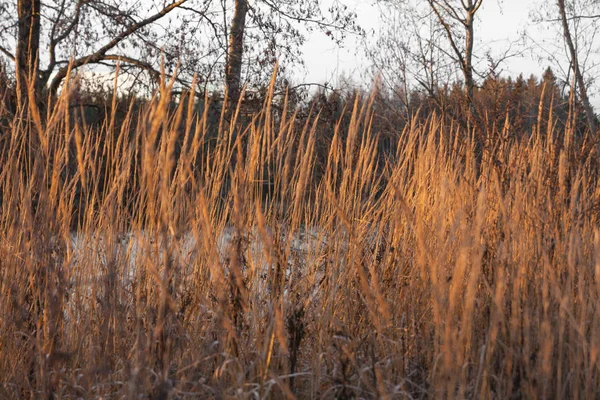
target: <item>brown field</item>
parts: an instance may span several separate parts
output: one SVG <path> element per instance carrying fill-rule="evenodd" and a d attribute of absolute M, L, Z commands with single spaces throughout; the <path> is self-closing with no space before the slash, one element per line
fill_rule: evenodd
<path fill-rule="evenodd" d="M 102 124 L 85 126 L 70 107 L 67 90 L 50 109 L 39 111 L 34 103 L 17 118 L 0 109 L 3 128 L 0 179 L 0 398 L 255 399 L 588 398 L 600 398 L 600 233 L 599 229 L 600 183 L 590 138 L 576 136 L 568 127 L 559 132 L 540 117 L 536 128 L 481 154 L 464 129 L 434 115 L 397 133 L 397 147 L 383 158 L 378 145 L 381 132 L 371 128 L 373 110 L 368 100 L 348 105 L 349 124 L 339 125 L 323 145 L 314 116 L 301 123 L 291 114 L 275 114 L 268 95 L 263 110 L 235 125 L 223 118 L 217 127 L 209 123 L 207 114 L 194 114 L 191 101 L 173 104 L 167 84 L 146 107 L 130 112 L 118 123 L 110 111 Z"/>

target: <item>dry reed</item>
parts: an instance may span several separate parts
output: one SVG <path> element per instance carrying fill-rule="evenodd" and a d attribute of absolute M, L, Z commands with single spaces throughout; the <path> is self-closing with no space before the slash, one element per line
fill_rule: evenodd
<path fill-rule="evenodd" d="M 600 233 L 598 225 L 600 186 L 591 157 L 583 157 L 572 132 L 556 132 L 540 119 L 537 129 L 522 140 L 509 139 L 492 153 L 477 157 L 469 134 L 433 115 L 426 124 L 411 123 L 398 137 L 398 147 L 385 159 L 377 153 L 379 133 L 373 128 L 370 102 L 352 104 L 350 126 L 332 131 L 324 169 L 316 175 L 317 114 L 300 125 L 295 116 L 272 112 L 268 95 L 263 110 L 239 125 L 222 120 L 218 127 L 208 125 L 207 114 L 195 113 L 192 101 L 180 101 L 173 107 L 170 84 L 166 81 L 137 118 L 132 111 L 117 125 L 113 106 L 102 126 L 87 127 L 70 107 L 68 89 L 42 116 L 34 103 L 17 118 L 0 109 L 0 117 L 9 119 L 0 172 L 0 398 L 83 398 L 385 398 L 596 398 L 600 396 L 598 361 L 600 346 Z"/>

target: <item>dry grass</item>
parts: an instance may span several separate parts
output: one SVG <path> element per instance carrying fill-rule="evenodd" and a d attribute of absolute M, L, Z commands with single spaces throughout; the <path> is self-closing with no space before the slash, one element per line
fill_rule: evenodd
<path fill-rule="evenodd" d="M 66 92 L 42 119 L 31 104 L 26 117 L 10 119 L 0 171 L 0 398 L 150 398 L 162 399 L 215 398 L 596 398 L 600 396 L 598 361 L 600 348 L 600 234 L 598 227 L 600 184 L 590 158 L 583 157 L 571 133 L 539 128 L 526 140 L 509 140 L 481 159 L 475 158 L 469 134 L 432 117 L 426 125 L 413 124 L 399 134 L 397 152 L 384 163 L 376 152 L 379 133 L 370 128 L 371 105 L 355 103 L 348 130 L 333 132 L 324 172 L 315 175 L 316 126 L 313 119 L 299 126 L 293 115 L 275 116 L 267 104 L 251 121 L 234 129 L 223 120 L 216 141 L 204 116 L 195 115 L 185 102 L 172 109 L 168 84 L 161 89 L 139 120 L 130 114 L 119 129 L 110 115 L 100 128 L 85 128 L 69 110 Z"/>

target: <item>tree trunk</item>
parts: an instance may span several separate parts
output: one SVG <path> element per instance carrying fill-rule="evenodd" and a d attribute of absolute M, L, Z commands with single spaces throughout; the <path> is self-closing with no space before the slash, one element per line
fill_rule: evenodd
<path fill-rule="evenodd" d="M 578 60 L 578 56 L 571 34 L 566 13 L 564 0 L 558 0 L 558 6 L 562 23 L 564 38 L 570 54 L 572 67 L 575 80 L 579 88 L 579 92 L 585 111 L 589 129 L 593 134 L 596 130 L 595 115 L 587 94 L 585 82 L 583 78 Z"/>
<path fill-rule="evenodd" d="M 28 85 L 32 83 L 34 90 L 34 97 L 39 93 L 39 51 L 40 29 L 41 24 L 40 17 L 40 13 L 41 7 L 40 0 L 18 0 L 18 31 L 16 55 L 17 95 L 17 100 L 20 107 L 28 100 L 36 102 L 37 98 L 29 99 L 28 92 Z"/>
<path fill-rule="evenodd" d="M 465 82 L 466 91 L 470 107 L 473 106 L 474 85 L 472 60 L 474 41 L 474 20 L 473 5 L 471 1 L 469 1 L 469 8 L 467 11 L 467 15 L 465 25 L 466 30 L 465 45 L 465 52 L 463 70 Z"/>
<path fill-rule="evenodd" d="M 246 23 L 246 17 L 248 9 L 248 4 L 247 0 L 236 0 L 235 9 L 230 32 L 230 39 L 226 69 L 226 74 L 225 78 L 230 108 L 235 108 L 239 100 L 241 83 L 241 75 L 244 46 L 244 34 Z"/>

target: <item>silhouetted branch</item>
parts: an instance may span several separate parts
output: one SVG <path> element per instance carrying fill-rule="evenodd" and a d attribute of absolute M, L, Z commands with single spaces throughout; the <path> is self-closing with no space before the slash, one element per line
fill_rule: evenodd
<path fill-rule="evenodd" d="M 63 80 L 67 75 L 70 69 L 76 69 L 82 66 L 99 62 L 106 59 L 106 53 L 118 45 L 122 41 L 142 28 L 160 19 L 176 8 L 188 1 L 189 0 L 179 0 L 170 4 L 157 13 L 137 23 L 133 24 L 112 40 L 92 54 L 75 59 L 68 65 L 60 69 L 52 80 L 50 87 L 51 93 L 56 93 Z"/>

